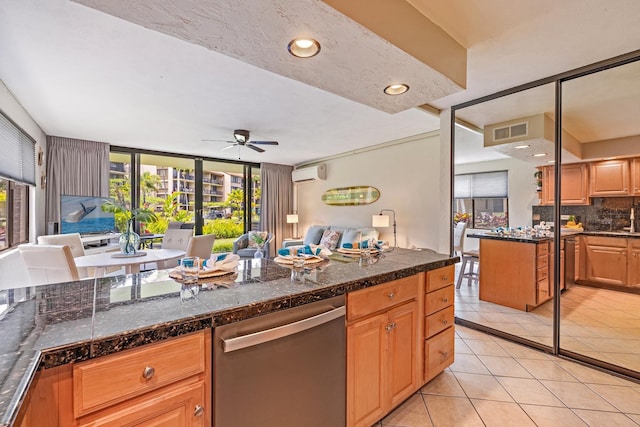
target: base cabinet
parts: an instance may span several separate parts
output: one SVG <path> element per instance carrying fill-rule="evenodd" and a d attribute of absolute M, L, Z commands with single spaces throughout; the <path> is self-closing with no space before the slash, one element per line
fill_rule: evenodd
<path fill-rule="evenodd" d="M 72 427 L 89 426 L 153 426 L 202 427 L 211 425 L 211 394 L 210 390 L 211 366 L 211 333 L 207 330 L 74 364 L 65 365 L 40 372 L 28 395 L 20 417 L 20 427 L 43 426 Z"/>
<path fill-rule="evenodd" d="M 369 288 L 347 294 L 347 425 L 369 427 L 393 409 L 420 387 L 421 357 L 419 314 L 421 304 L 417 299 L 423 287 L 424 273 Z"/>
<path fill-rule="evenodd" d="M 584 236 L 585 249 L 584 251 L 586 261 L 582 263 L 584 267 L 584 279 L 587 281 L 601 284 L 619 286 L 626 286 L 627 282 L 627 239 L 620 238 L 593 236 Z"/>
<path fill-rule="evenodd" d="M 427 272 L 425 292 L 425 318 L 424 337 L 425 341 L 424 356 L 424 383 L 428 382 L 454 362 L 454 285 L 453 285 L 455 274 L 454 265 Z"/>
<path fill-rule="evenodd" d="M 640 288 L 640 239 L 630 239 L 629 248 L 627 268 L 627 275 L 628 285 L 635 288 Z"/>

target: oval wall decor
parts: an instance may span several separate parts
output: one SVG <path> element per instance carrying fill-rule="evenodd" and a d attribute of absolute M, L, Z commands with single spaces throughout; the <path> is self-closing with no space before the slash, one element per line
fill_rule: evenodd
<path fill-rule="evenodd" d="M 378 200 L 380 196 L 380 192 L 377 188 L 369 186 L 354 186 L 350 187 L 333 188 L 328 190 L 320 197 L 325 204 L 333 206 L 353 206 L 370 204 Z"/>

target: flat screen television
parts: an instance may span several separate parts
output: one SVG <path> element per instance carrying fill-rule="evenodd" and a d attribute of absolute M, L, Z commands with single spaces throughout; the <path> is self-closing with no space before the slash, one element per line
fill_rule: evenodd
<path fill-rule="evenodd" d="M 61 207 L 60 233 L 64 234 L 73 233 L 80 233 L 81 235 L 109 233 L 115 231 L 115 218 L 114 213 L 103 210 L 104 203 L 113 203 L 113 199 L 108 197 L 97 197 L 66 195 L 61 195 L 60 201 Z"/>

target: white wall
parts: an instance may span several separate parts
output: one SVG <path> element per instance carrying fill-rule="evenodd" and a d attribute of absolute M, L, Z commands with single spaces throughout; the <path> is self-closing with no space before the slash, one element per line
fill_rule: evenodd
<path fill-rule="evenodd" d="M 46 154 L 46 136 L 35 121 L 31 118 L 28 112 L 24 109 L 2 81 L 0 81 L 0 110 L 36 141 L 35 151 L 37 155 L 41 149 Z M 40 177 L 45 170 L 46 158 L 42 166 L 36 165 L 36 180 L 37 186 L 30 191 L 30 241 L 34 242 L 37 235 L 45 234 L 46 229 L 45 220 L 45 191 L 40 188 Z M 0 288 L 11 285 L 18 287 L 27 280 L 26 271 L 16 250 L 9 250 L 0 254 Z"/>
<path fill-rule="evenodd" d="M 438 249 L 440 228 L 437 222 L 440 210 L 440 134 L 435 132 L 398 141 L 345 155 L 320 161 L 327 165 L 327 180 L 295 184 L 297 193 L 297 209 L 299 216 L 298 234 L 303 235 L 310 225 L 319 224 L 348 226 L 371 227 L 371 217 L 382 209 L 393 209 L 396 213 L 398 247 L 422 247 Z M 360 206 L 328 206 L 321 201 L 322 194 L 329 189 L 349 186 L 373 186 L 380 190 L 380 199 L 372 204 Z M 393 228 L 379 228 L 382 239 L 393 242 Z"/>
<path fill-rule="evenodd" d="M 533 166 L 520 160 L 511 158 L 507 159 L 467 164 L 455 165 L 455 174 L 507 170 L 508 172 L 509 216 L 509 223 L 511 227 L 525 226 L 532 224 L 532 206 L 538 205 L 538 195 L 535 182 L 534 173 L 538 170 Z M 465 249 L 477 249 L 478 245 L 478 239 L 465 239 L 464 246 Z M 467 234 L 471 232 L 474 230 L 467 230 Z"/>

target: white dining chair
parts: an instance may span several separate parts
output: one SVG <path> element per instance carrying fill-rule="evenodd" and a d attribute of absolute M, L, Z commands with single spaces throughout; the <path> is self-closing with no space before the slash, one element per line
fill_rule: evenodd
<path fill-rule="evenodd" d="M 39 245 L 65 245 L 69 247 L 72 255 L 75 258 L 86 255 L 85 254 L 84 246 L 79 233 L 71 233 L 67 234 L 59 234 L 38 236 L 37 241 Z M 80 278 L 92 277 L 92 272 L 90 274 L 87 268 L 82 267 L 77 269 Z"/>
<path fill-rule="evenodd" d="M 185 256 L 190 257 L 198 256 L 201 259 L 209 259 L 211 255 L 216 236 L 213 234 L 204 235 L 192 236 L 189 240 Z"/>
<path fill-rule="evenodd" d="M 70 248 L 65 245 L 47 245 L 41 244 L 37 245 L 25 244 L 18 247 L 20 253 L 27 268 L 30 278 L 32 286 L 46 284 L 76 281 L 80 279 Z"/>
<path fill-rule="evenodd" d="M 193 235 L 193 229 L 171 228 L 165 231 L 161 246 L 164 249 L 174 249 L 181 250 L 186 252 L 190 240 Z M 157 264 L 157 268 L 162 269 L 171 268 L 178 265 L 178 260 L 172 260 L 170 261 L 164 261 Z"/>

